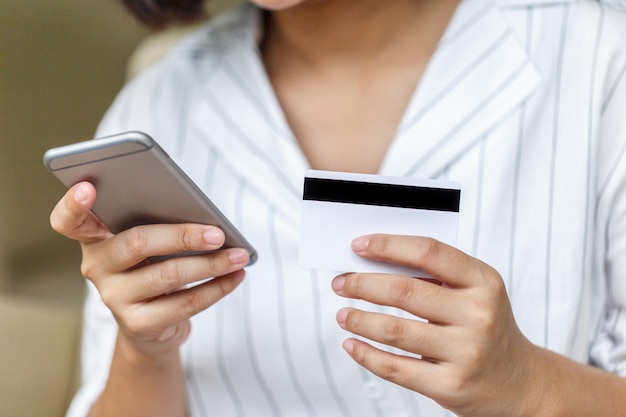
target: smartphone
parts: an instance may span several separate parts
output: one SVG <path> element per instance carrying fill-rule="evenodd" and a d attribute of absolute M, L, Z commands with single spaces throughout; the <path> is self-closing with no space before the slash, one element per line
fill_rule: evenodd
<path fill-rule="evenodd" d="M 44 165 L 68 188 L 81 181 L 87 181 L 93 184 L 98 192 L 92 211 L 114 234 L 138 225 L 166 223 L 195 223 L 219 226 L 225 234 L 225 248 L 234 247 L 245 248 L 250 254 L 248 266 L 257 261 L 257 252 L 245 238 L 200 189 L 150 136 L 141 132 L 133 131 L 50 149 L 43 155 Z"/>

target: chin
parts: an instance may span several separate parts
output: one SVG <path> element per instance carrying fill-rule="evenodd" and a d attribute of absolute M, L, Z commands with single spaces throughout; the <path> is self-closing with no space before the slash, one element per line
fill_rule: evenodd
<path fill-rule="evenodd" d="M 271 10 L 280 10 L 287 9 L 302 3 L 307 0 L 250 0 L 250 2 L 255 4 L 260 7 L 264 9 Z"/>

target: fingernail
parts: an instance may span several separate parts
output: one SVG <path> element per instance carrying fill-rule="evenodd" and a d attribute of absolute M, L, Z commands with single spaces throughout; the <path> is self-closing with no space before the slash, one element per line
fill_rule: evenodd
<path fill-rule="evenodd" d="M 338 322 L 341 326 L 342 328 L 345 323 L 349 312 L 349 308 L 344 308 L 340 310 L 339 310 L 336 316 L 337 323 Z"/>
<path fill-rule="evenodd" d="M 343 346 L 344 350 L 350 355 L 352 355 L 353 350 L 354 346 L 354 342 L 350 339 L 346 340 L 345 340 L 342 346 Z"/>
<path fill-rule="evenodd" d="M 74 198 L 78 203 L 82 203 L 86 201 L 87 197 L 87 195 L 84 184 L 79 184 L 79 185 L 76 189 L 74 194 Z"/>
<path fill-rule="evenodd" d="M 205 232 L 203 236 L 205 242 L 210 245 L 221 245 L 223 242 L 223 235 L 221 231 L 213 228 L 206 231 Z"/>
<path fill-rule="evenodd" d="M 247 262 L 248 258 L 248 254 L 246 250 L 244 249 L 232 249 L 229 253 L 229 261 L 234 265 L 242 264 Z"/>
<path fill-rule="evenodd" d="M 338 292 L 342 290 L 344 286 L 346 278 L 345 275 L 340 275 L 335 278 L 332 282 L 332 289 Z"/>
<path fill-rule="evenodd" d="M 365 252 L 368 246 L 370 240 L 369 236 L 362 236 L 353 240 L 351 246 L 353 251 L 357 253 L 364 252 Z"/>

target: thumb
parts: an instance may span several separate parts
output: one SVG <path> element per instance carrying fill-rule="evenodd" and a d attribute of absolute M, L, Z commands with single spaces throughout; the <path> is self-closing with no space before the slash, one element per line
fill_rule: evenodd
<path fill-rule="evenodd" d="M 80 241 L 82 243 L 89 243 L 107 238 L 113 235 L 103 223 L 90 211 L 96 200 L 96 191 L 93 185 L 88 182 L 81 182 L 71 187 L 56 205 L 50 216 L 50 224 L 55 231 L 71 239 Z"/>

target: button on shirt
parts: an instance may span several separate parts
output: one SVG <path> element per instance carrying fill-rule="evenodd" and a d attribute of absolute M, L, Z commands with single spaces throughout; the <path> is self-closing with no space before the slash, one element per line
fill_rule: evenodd
<path fill-rule="evenodd" d="M 408 106 L 380 170 L 380 174 L 458 180 L 462 185 L 458 247 L 492 265 L 503 277 L 519 327 L 533 343 L 626 377 L 626 126 L 623 119 L 626 106 L 626 16 L 594 1 L 520 0 L 465 0 L 460 4 Z M 309 167 L 284 117 L 262 65 L 257 44 L 261 30 L 260 11 L 248 3 L 217 18 L 190 36 L 164 59 L 127 85 L 102 121 L 98 136 L 129 130 L 144 130 L 157 140 L 258 249 L 259 261 L 247 270 L 247 278 L 236 291 L 192 320 L 193 332 L 182 348 L 190 414 L 195 417 L 264 416 L 450 416 L 431 400 L 380 379 L 357 365 L 340 347 L 347 335 L 335 322 L 335 312 L 346 305 L 403 316 L 407 313 L 337 297 L 329 286 L 334 272 L 304 269 L 297 264 L 299 217 L 304 171 Z M 85 416 L 107 379 L 116 332 L 115 322 L 91 286 L 86 304 L 83 349 L 83 385 L 68 414 L 72 417 Z"/>

